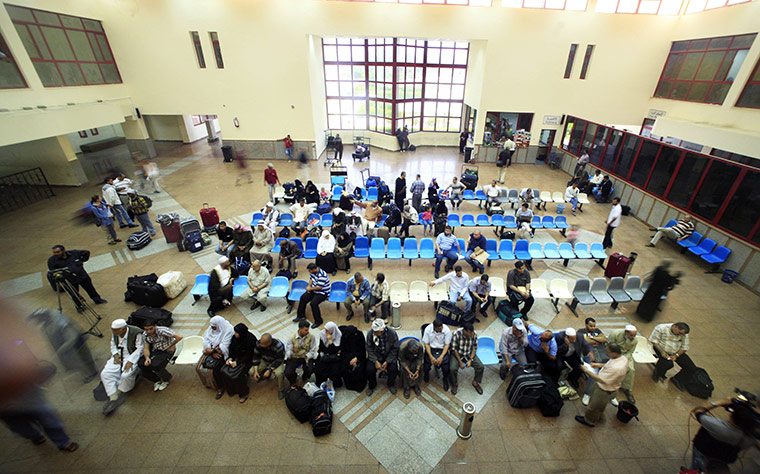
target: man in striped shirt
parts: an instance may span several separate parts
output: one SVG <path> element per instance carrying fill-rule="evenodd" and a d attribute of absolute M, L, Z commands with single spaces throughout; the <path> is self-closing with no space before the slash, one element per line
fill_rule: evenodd
<path fill-rule="evenodd" d="M 422 197 L 426 189 L 425 183 L 421 180 L 421 176 L 417 173 L 416 180 L 410 185 L 410 191 L 412 194 L 412 205 L 419 213 L 422 207 Z"/>
<path fill-rule="evenodd" d="M 175 346 L 183 337 L 167 327 L 161 326 L 157 326 L 154 321 L 146 319 L 143 325 L 144 332 L 143 335 L 143 353 L 138 362 L 138 366 L 141 370 L 141 375 L 148 380 L 154 383 L 154 391 L 162 391 L 167 387 L 172 376 L 166 369 L 176 350 Z"/>
<path fill-rule="evenodd" d="M 457 238 L 453 235 L 451 226 L 446 226 L 443 233 L 438 235 L 435 242 L 436 261 L 435 264 L 435 279 L 439 278 L 439 274 L 441 262 L 445 257 L 447 260 L 447 264 L 445 271 L 450 272 L 454 264 L 458 259 L 461 252 Z"/>
<path fill-rule="evenodd" d="M 310 284 L 306 287 L 306 291 L 301 297 L 299 303 L 296 317 L 292 322 L 297 322 L 302 319 L 306 319 L 305 313 L 307 304 L 311 306 L 314 322 L 311 328 L 318 328 L 323 322 L 319 305 L 329 297 L 330 293 L 330 282 L 326 272 L 318 267 L 315 263 L 311 263 L 307 266 L 310 276 Z"/>
<path fill-rule="evenodd" d="M 668 323 L 656 325 L 649 339 L 653 346 L 654 351 L 658 359 L 652 377 L 655 382 L 665 378 L 665 374 L 676 362 L 686 374 L 696 369 L 695 364 L 686 353 L 689 348 L 689 335 L 690 329 L 687 323 L 682 322 L 678 322 L 673 324 Z"/>
<path fill-rule="evenodd" d="M 683 219 L 679 220 L 676 224 L 671 227 L 663 227 L 653 228 L 649 229 L 656 232 L 647 247 L 654 247 L 664 235 L 678 242 L 688 238 L 694 231 L 695 227 L 690 215 L 686 215 Z"/>

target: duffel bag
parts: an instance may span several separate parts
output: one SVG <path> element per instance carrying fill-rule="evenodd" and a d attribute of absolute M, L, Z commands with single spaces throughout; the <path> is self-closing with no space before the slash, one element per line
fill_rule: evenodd
<path fill-rule="evenodd" d="M 183 273 L 178 271 L 170 271 L 163 274 L 158 278 L 158 282 L 163 288 L 168 299 L 176 298 L 188 285 Z"/>
<path fill-rule="evenodd" d="M 144 231 L 139 231 L 131 234 L 127 239 L 127 247 L 131 250 L 138 250 L 143 248 L 147 246 L 151 241 L 151 237 L 149 233 Z"/>
<path fill-rule="evenodd" d="M 159 308 L 145 306 L 131 313 L 127 323 L 139 327 L 143 327 L 146 322 L 151 322 L 159 326 L 170 327 L 173 323 L 172 312 Z"/>
<path fill-rule="evenodd" d="M 331 433 L 332 421 L 333 416 L 331 402 L 328 395 L 325 391 L 320 389 L 313 394 L 311 405 L 311 411 L 310 420 L 314 437 L 315 436 L 321 436 Z"/>
<path fill-rule="evenodd" d="M 522 316 L 518 308 L 515 308 L 512 304 L 508 298 L 499 302 L 496 308 L 496 314 L 503 322 L 509 326 L 511 326 L 514 319 L 521 318 Z"/>
<path fill-rule="evenodd" d="M 132 301 L 139 305 L 149 306 L 157 308 L 161 307 L 168 301 L 163 287 L 157 283 L 158 279 L 157 274 L 153 273 L 149 275 L 128 277 L 127 290 L 125 294 L 125 301 Z"/>
<path fill-rule="evenodd" d="M 304 423 L 310 419 L 312 411 L 312 399 L 303 388 L 294 385 L 289 388 L 285 396 L 286 406 L 300 423 Z"/>

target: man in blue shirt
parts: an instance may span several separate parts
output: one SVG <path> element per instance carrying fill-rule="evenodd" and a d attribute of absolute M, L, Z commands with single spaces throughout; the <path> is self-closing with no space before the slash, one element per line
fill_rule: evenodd
<path fill-rule="evenodd" d="M 347 281 L 347 285 L 346 292 L 347 296 L 344 302 L 344 306 L 347 311 L 346 321 L 349 321 L 354 315 L 354 309 L 358 310 L 360 306 L 363 306 L 363 312 L 365 315 L 369 307 L 370 300 L 371 288 L 369 281 L 364 278 L 362 274 L 357 272 L 356 274 Z"/>
<path fill-rule="evenodd" d="M 323 322 L 319 305 L 329 297 L 330 293 L 330 282 L 326 272 L 312 262 L 308 264 L 307 269 L 310 275 L 310 282 L 300 299 L 297 312 L 297 317 L 292 321 L 297 322 L 302 319 L 306 319 L 305 311 L 307 304 L 311 306 L 314 322 L 311 328 L 318 328 Z"/>
<path fill-rule="evenodd" d="M 441 262 L 445 257 L 447 260 L 445 271 L 450 272 L 454 264 L 458 260 L 461 250 L 457 239 L 452 233 L 452 229 L 450 226 L 446 226 L 443 233 L 438 235 L 435 242 L 436 261 L 435 264 L 435 279 L 439 278 L 439 274 Z"/>
<path fill-rule="evenodd" d="M 472 258 L 473 253 L 479 253 L 486 250 L 487 239 L 477 230 L 469 236 L 467 243 L 467 250 L 465 260 L 471 266 L 473 271 L 478 271 L 482 275 L 485 269 L 484 265 L 477 260 Z"/>
<path fill-rule="evenodd" d="M 558 369 L 557 356 L 558 347 L 552 331 L 548 329 L 544 330 L 533 324 L 528 324 L 528 346 L 525 350 L 525 354 L 529 364 L 540 362 L 546 375 L 556 381 L 558 380 L 560 373 Z"/>
<path fill-rule="evenodd" d="M 412 206 L 420 213 L 422 206 L 422 197 L 426 189 L 425 183 L 421 180 L 421 176 L 417 173 L 416 180 L 410 185 L 410 191 L 412 194 Z"/>

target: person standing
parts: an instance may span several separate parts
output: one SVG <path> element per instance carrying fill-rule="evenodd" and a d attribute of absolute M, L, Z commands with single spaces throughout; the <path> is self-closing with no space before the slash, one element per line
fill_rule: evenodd
<path fill-rule="evenodd" d="M 293 155 L 293 140 L 292 140 L 290 135 L 288 134 L 283 140 L 285 147 L 285 153 L 288 159 L 288 162 L 292 161 Z"/>
<path fill-rule="evenodd" d="M 460 154 L 464 154 L 465 148 L 467 142 L 468 132 L 469 131 L 465 130 L 460 133 L 459 140 L 459 152 Z"/>
<path fill-rule="evenodd" d="M 596 382 L 586 413 L 575 417 L 575 421 L 590 427 L 594 427 L 599 420 L 606 407 L 615 396 L 622 382 L 628 371 L 628 361 L 626 357 L 621 354 L 621 350 L 618 345 L 610 343 L 606 345 L 606 350 L 610 360 L 604 364 L 595 363 L 583 365 L 583 370 L 589 378 Z M 596 374 L 593 369 L 597 368 L 601 369 Z"/>
<path fill-rule="evenodd" d="M 154 391 L 162 391 L 167 387 L 172 376 L 166 369 L 166 367 L 174 355 L 176 345 L 183 337 L 167 327 L 161 326 L 157 326 L 154 321 L 146 320 L 143 326 L 143 338 L 144 342 L 143 349 L 143 353 L 138 362 L 138 366 L 141 370 L 141 375 L 146 379 L 154 383 Z"/>
<path fill-rule="evenodd" d="M 612 238 L 614 230 L 619 226 L 622 214 L 622 207 L 620 204 L 620 198 L 617 197 L 612 200 L 612 207 L 608 216 L 605 222 L 606 224 L 606 229 L 603 241 L 603 248 L 605 249 L 613 247 L 613 242 Z"/>
<path fill-rule="evenodd" d="M 272 163 L 267 163 L 267 169 L 264 170 L 264 180 L 267 186 L 269 195 L 269 202 L 274 200 L 274 195 L 277 185 L 281 185 L 277 172 Z"/>
<path fill-rule="evenodd" d="M 483 390 L 480 384 L 482 380 L 484 372 L 484 366 L 477 355 L 478 338 L 471 323 L 463 323 L 462 326 L 453 333 L 451 343 L 451 351 L 453 355 L 450 364 L 450 372 L 451 394 L 456 395 L 458 388 L 457 376 L 460 369 L 465 369 L 471 367 L 474 369 L 474 378 L 472 384 L 478 394 L 483 395 Z"/>
<path fill-rule="evenodd" d="M 135 190 L 129 189 L 127 193 L 129 201 L 128 204 L 135 216 L 135 217 L 142 227 L 143 232 L 149 232 L 151 236 L 155 236 L 156 232 L 150 219 L 149 210 L 152 204 L 146 197 L 138 195 Z"/>
<path fill-rule="evenodd" d="M 127 210 L 129 206 L 129 197 L 128 193 L 130 189 L 133 189 L 134 185 L 133 181 L 126 177 L 125 173 L 119 173 L 114 180 L 114 186 L 119 196 L 122 206 Z"/>
<path fill-rule="evenodd" d="M 474 138 L 472 134 L 469 134 L 465 147 L 464 158 L 464 162 L 467 163 L 474 161 L 475 149 Z"/>
<path fill-rule="evenodd" d="M 627 358 L 629 362 L 628 372 L 621 384 L 621 388 L 624 394 L 631 403 L 635 403 L 636 400 L 632 392 L 635 374 L 635 366 L 633 358 L 633 354 L 636 348 L 637 344 L 636 338 L 637 334 L 637 329 L 634 325 L 628 324 L 621 330 L 612 332 L 607 339 L 607 343 L 616 344 L 621 348 L 621 354 Z"/>
<path fill-rule="evenodd" d="M 92 207 L 92 211 L 97 220 L 97 225 L 102 228 L 106 235 L 108 245 L 115 245 L 122 240 L 117 237 L 113 225 L 114 222 L 113 215 L 109 208 L 104 204 L 99 196 L 93 196 L 90 201 Z"/>
<path fill-rule="evenodd" d="M 160 193 L 161 189 L 159 184 L 160 174 L 158 166 L 155 162 L 148 162 L 147 160 L 143 160 L 141 164 L 143 168 L 143 175 L 146 183 L 148 183 L 153 189 L 153 193 Z"/>
<path fill-rule="evenodd" d="M 102 187 L 103 195 L 103 199 L 105 203 L 114 213 L 119 223 L 120 228 L 128 227 L 132 228 L 137 226 L 132 220 L 123 206 L 118 193 L 114 185 L 114 177 L 107 177 L 104 182 L 104 186 Z"/>
<path fill-rule="evenodd" d="M 404 125 L 402 133 L 403 133 L 403 137 L 405 149 L 408 151 L 410 146 L 409 134 L 409 130 L 407 125 Z"/>
<path fill-rule="evenodd" d="M 425 183 L 421 180 L 421 175 L 417 173 L 415 181 L 411 184 L 410 189 L 412 196 L 412 205 L 416 210 L 419 213 L 422 207 L 422 197 L 426 189 Z"/>
<path fill-rule="evenodd" d="M 668 293 L 679 281 L 680 273 L 671 274 L 669 270 L 672 264 L 671 260 L 666 259 L 661 262 L 646 280 L 648 286 L 643 296 L 636 309 L 636 314 L 646 320 L 651 321 L 659 309 L 659 306 Z"/>
<path fill-rule="evenodd" d="M 335 140 L 334 142 L 337 160 L 342 162 L 342 157 L 344 145 L 340 136 L 340 134 L 336 134 Z"/>
<path fill-rule="evenodd" d="M 508 152 L 505 162 L 506 167 L 511 166 L 512 158 L 516 148 L 515 142 L 508 136 L 503 145 L 503 149 Z M 505 169 L 501 172 L 505 174 Z M 501 179 L 503 185 L 503 178 L 502 180 Z"/>
<path fill-rule="evenodd" d="M 108 415 L 114 412 L 123 402 L 126 394 L 134 388 L 138 374 L 138 361 L 143 352 L 143 330 L 138 327 L 130 325 L 123 319 L 115 319 L 111 325 L 112 335 L 110 343 L 110 350 L 111 356 L 100 374 L 101 381 L 109 398 L 103 409 L 103 414 Z"/>
<path fill-rule="evenodd" d="M 584 169 L 586 165 L 590 160 L 589 154 L 587 149 L 583 149 L 582 153 L 577 163 L 574 171 L 574 175 L 577 175 L 579 170 Z"/>
<path fill-rule="evenodd" d="M 402 171 L 399 177 L 396 178 L 395 185 L 394 200 L 399 209 L 403 209 L 406 196 L 406 173 Z"/>
<path fill-rule="evenodd" d="M 78 291 L 80 285 L 87 293 L 90 298 L 97 304 L 107 303 L 107 301 L 101 297 L 96 290 L 89 275 L 84 267 L 84 263 L 88 261 L 90 257 L 90 251 L 86 250 L 66 250 L 64 246 L 59 244 L 52 247 L 52 251 L 53 255 L 48 259 L 47 266 L 50 271 L 62 269 L 67 269 L 63 274 L 67 281 Z M 52 289 L 57 289 L 53 283 L 51 280 Z"/>

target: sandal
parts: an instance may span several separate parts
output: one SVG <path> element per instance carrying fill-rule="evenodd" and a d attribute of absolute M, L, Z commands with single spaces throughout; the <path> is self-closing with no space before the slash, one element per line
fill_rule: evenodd
<path fill-rule="evenodd" d="M 58 449 L 61 451 L 68 452 L 72 452 L 76 451 L 79 447 L 78 443 L 74 442 L 70 442 L 66 447 L 60 448 Z"/>
<path fill-rule="evenodd" d="M 224 393 L 224 391 L 222 390 L 218 391 L 217 392 L 215 398 L 217 400 L 221 399 Z"/>
<path fill-rule="evenodd" d="M 245 397 L 241 398 L 240 397 L 239 403 L 243 404 L 244 403 L 248 400 L 248 396 Z"/>

